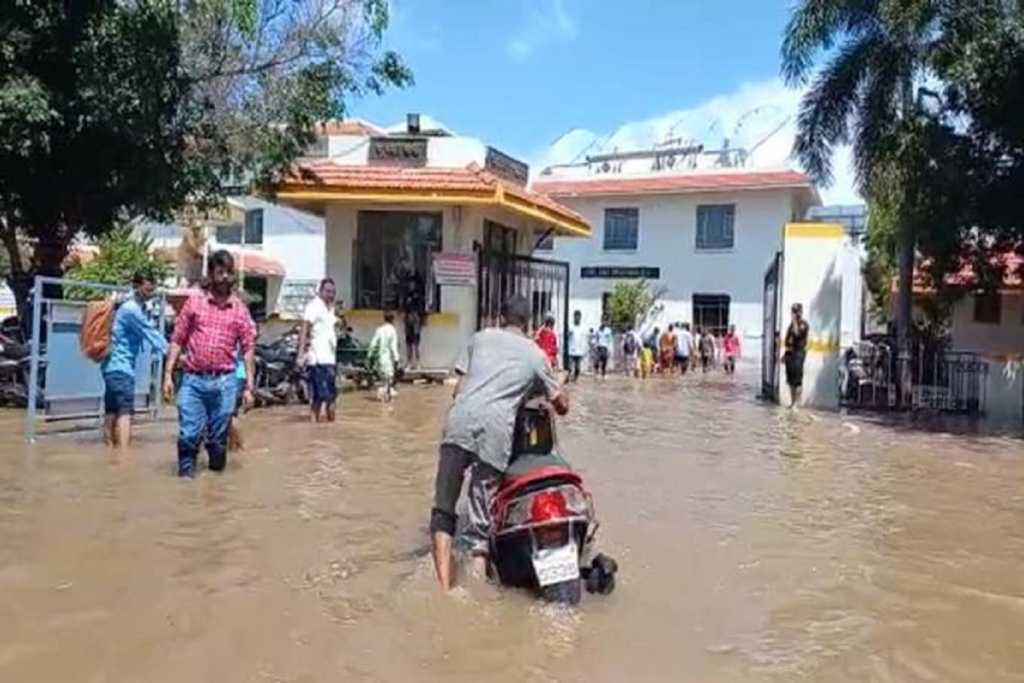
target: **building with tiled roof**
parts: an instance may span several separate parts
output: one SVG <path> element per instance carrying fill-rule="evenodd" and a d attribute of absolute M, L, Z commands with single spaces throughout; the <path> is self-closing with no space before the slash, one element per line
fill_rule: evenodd
<path fill-rule="evenodd" d="M 285 175 L 275 191 L 277 202 L 324 217 L 326 273 L 335 280 L 339 296 L 350 309 L 347 318 L 357 337 L 369 337 L 387 309 L 397 309 L 408 321 L 423 320 L 420 362 L 425 367 L 450 368 L 473 332 L 496 321 L 501 302 L 513 293 L 521 293 L 529 299 L 536 322 L 553 313 L 567 332 L 569 265 L 531 257 L 537 242 L 555 235 L 568 239 L 590 238 L 590 222 L 566 204 L 528 186 L 529 166 L 478 139 L 458 135 L 435 120 L 410 114 L 404 126 L 383 128 L 362 121 L 358 126 L 325 125 L 317 145 Z"/>
<path fill-rule="evenodd" d="M 766 270 L 782 246 L 782 230 L 785 223 L 804 218 L 808 209 L 821 203 L 810 179 L 797 170 L 748 168 L 718 152 L 705 153 L 700 147 L 643 150 L 593 156 L 574 164 L 546 169 L 532 183 L 532 189 L 573 209 L 593 226 L 593 236 L 585 240 L 552 240 L 550 257 L 571 262 L 571 308 L 582 311 L 584 327 L 597 327 L 607 310 L 607 298 L 618 282 L 643 278 L 662 294 L 659 307 L 642 325 L 644 332 L 682 322 L 712 330 L 719 336 L 734 324 L 745 343 L 742 355 L 751 360 L 759 359 L 763 322 L 763 279 Z"/>

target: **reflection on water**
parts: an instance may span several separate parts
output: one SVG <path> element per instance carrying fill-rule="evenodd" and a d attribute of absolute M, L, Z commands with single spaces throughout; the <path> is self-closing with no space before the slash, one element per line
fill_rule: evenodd
<path fill-rule="evenodd" d="M 564 447 L 592 489 L 602 524 L 598 542 L 622 565 L 618 588 L 610 598 L 587 596 L 578 612 L 555 611 L 517 592 L 469 582 L 444 599 L 434 589 L 425 531 L 437 441 L 449 394 L 440 388 L 406 388 L 391 409 L 356 393 L 343 397 L 340 423 L 320 429 L 306 424 L 302 409 L 265 411 L 250 420 L 252 450 L 234 459 L 225 477 L 206 474 L 193 483 L 174 479 L 171 424 L 145 429 L 133 454 L 113 460 L 92 437 L 50 439 L 31 449 L 17 442 L 18 415 L 0 418 L 7 430 L 0 467 L 0 681 L 248 681 L 407 680 L 576 681 L 673 680 L 1006 681 L 1024 678 L 1024 449 L 1016 439 L 925 433 L 827 414 L 790 414 L 754 401 L 753 377 L 712 375 L 679 381 L 585 381 L 575 388 L 573 413 L 559 428 Z"/>

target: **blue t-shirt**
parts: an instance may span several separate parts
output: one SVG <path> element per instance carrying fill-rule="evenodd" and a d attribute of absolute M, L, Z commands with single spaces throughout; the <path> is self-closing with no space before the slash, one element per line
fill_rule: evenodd
<path fill-rule="evenodd" d="M 162 354 L 166 352 L 168 344 L 153 322 L 147 318 L 137 298 L 133 296 L 118 307 L 112 324 L 110 352 L 101 365 L 101 369 L 104 374 L 116 372 L 124 373 L 134 377 L 137 359 L 143 344 L 147 344 L 157 353 Z"/>
<path fill-rule="evenodd" d="M 235 376 L 237 380 L 242 381 L 246 380 L 247 375 L 246 372 L 246 367 L 243 354 L 239 351 L 236 355 L 236 361 Z"/>
<path fill-rule="evenodd" d="M 597 337 L 597 346 L 602 348 L 611 349 L 613 342 L 613 332 L 609 326 L 603 326 L 598 330 Z"/>

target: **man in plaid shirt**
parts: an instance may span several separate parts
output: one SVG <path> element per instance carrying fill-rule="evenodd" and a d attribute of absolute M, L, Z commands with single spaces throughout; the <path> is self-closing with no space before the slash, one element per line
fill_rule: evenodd
<path fill-rule="evenodd" d="M 235 374 L 237 352 L 243 353 L 246 370 L 245 403 L 251 405 L 254 375 L 253 358 L 255 327 L 247 308 L 234 293 L 234 259 L 228 251 L 220 250 L 211 255 L 208 278 L 202 290 L 185 303 L 177 319 L 167 360 L 164 381 L 164 395 L 169 402 L 173 397 L 173 372 L 183 349 L 186 354 L 183 361 L 184 374 L 177 399 L 179 422 L 178 449 L 178 475 L 184 477 L 195 477 L 195 463 L 200 441 L 205 433 L 210 470 L 219 471 L 225 468 L 228 427 L 236 406 L 238 383 Z"/>

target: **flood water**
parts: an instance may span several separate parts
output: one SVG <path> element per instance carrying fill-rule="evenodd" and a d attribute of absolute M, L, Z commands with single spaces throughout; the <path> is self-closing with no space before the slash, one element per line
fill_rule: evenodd
<path fill-rule="evenodd" d="M 586 380 L 573 390 L 573 413 L 559 426 L 562 445 L 592 490 L 601 524 L 597 545 L 621 564 L 618 587 L 611 597 L 586 596 L 574 613 L 543 607 L 524 594 L 470 581 L 447 597 L 437 593 L 427 552 L 427 522 L 440 422 L 449 399 L 446 387 L 407 387 L 388 408 L 359 392 L 342 397 L 339 423 L 319 429 L 307 425 L 299 408 L 261 411 L 248 420 L 250 450 L 233 458 L 226 473 L 181 482 L 173 476 L 173 424 L 143 429 L 131 454 L 114 459 L 91 434 L 21 445 L 19 413 L 0 417 L 5 432 L 0 451 L 0 681 L 633 681 L 1022 681 L 1024 672 L 1024 444 L 1014 437 L 956 436 L 809 412 L 793 415 L 755 401 L 754 377 L 716 375 L 677 381 Z"/>

